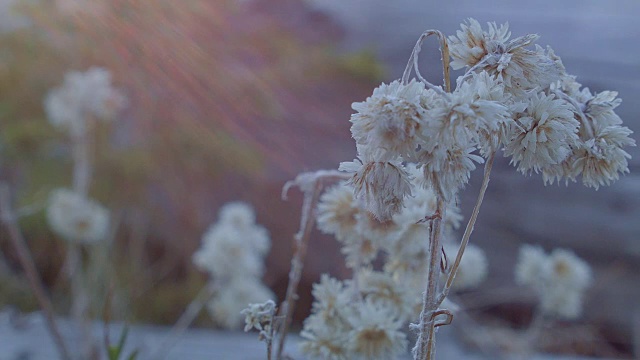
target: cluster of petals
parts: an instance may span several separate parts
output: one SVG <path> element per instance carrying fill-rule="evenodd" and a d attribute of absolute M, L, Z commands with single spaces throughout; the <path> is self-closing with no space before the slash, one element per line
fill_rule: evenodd
<path fill-rule="evenodd" d="M 199 269 L 208 273 L 209 277 L 209 285 L 214 291 L 214 295 L 207 305 L 210 313 L 217 324 L 225 328 L 232 329 L 240 328 L 244 318 L 240 312 L 250 303 L 258 303 L 275 297 L 270 289 L 260 282 L 264 271 L 264 258 L 270 247 L 269 234 L 265 228 L 255 223 L 255 213 L 250 205 L 240 202 L 232 202 L 223 206 L 219 212 L 219 220 L 210 226 L 203 236 L 201 246 L 193 255 L 192 260 Z"/>

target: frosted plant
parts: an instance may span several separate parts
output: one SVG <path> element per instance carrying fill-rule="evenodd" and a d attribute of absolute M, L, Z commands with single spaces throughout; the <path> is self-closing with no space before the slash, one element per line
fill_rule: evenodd
<path fill-rule="evenodd" d="M 93 67 L 85 72 L 77 72 L 73 71 L 66 74 L 63 85 L 50 91 L 44 102 L 46 112 L 51 123 L 55 126 L 66 130 L 73 134 L 79 134 L 86 131 L 86 124 L 89 119 L 109 120 L 113 119 L 115 115 L 125 104 L 125 98 L 120 92 L 111 86 L 111 75 L 105 68 Z"/>
<path fill-rule="evenodd" d="M 356 145 L 357 159 L 340 163 L 338 169 L 347 179 L 322 195 L 323 180 L 344 180 L 332 170 L 301 174 L 291 184 L 298 185 L 305 194 L 300 232 L 296 236 L 296 246 L 287 298 L 281 308 L 287 319 L 291 318 L 291 308 L 315 212 L 320 230 L 334 235 L 341 244 L 347 265 L 353 270 L 352 277 L 334 289 L 364 308 L 380 305 L 391 320 L 385 325 L 390 337 L 411 302 L 393 301 L 403 290 L 399 282 L 424 291 L 406 295 L 422 301 L 417 323 L 408 326 L 419 334 L 412 355 L 419 360 L 435 358 L 435 328 L 451 323 L 454 314 L 445 305 L 451 289 L 475 286 L 486 276 L 486 260 L 480 249 L 468 245 L 488 184 L 495 156 L 501 150 L 519 172 L 528 175 L 541 173 L 544 183 L 581 178 L 584 185 L 597 188 L 611 183 L 627 172 L 629 155 L 623 148 L 636 145 L 614 110 L 620 103 L 616 92 L 606 91 L 595 94 L 581 87 L 574 76 L 567 74 L 561 59 L 552 49 L 537 45 L 538 35 L 532 34 L 512 38 L 507 24 L 490 23 L 485 31 L 475 19 L 469 19 L 454 36 L 447 36 L 436 30 L 425 31 L 417 41 L 401 79 L 377 87 L 365 101 L 353 103 L 350 130 Z M 358 318 L 346 306 L 328 314 L 314 304 L 314 313 L 304 323 L 305 352 L 315 357 L 337 359 L 380 356 L 373 345 L 350 347 L 357 335 L 348 319 Z M 446 240 L 462 220 L 456 206 L 458 194 L 468 182 L 472 172 L 479 164 L 485 168 L 479 194 L 459 245 L 448 246 Z M 420 74 L 418 59 L 422 44 L 430 36 L 438 37 L 442 54 L 444 84 L 440 86 L 430 83 Z M 541 255 L 536 249 L 522 251 L 525 260 L 517 267 L 517 282 L 535 286 L 551 283 L 538 277 L 546 267 L 538 268 Z M 579 290 L 563 297 L 555 290 L 564 287 L 545 285 L 548 296 L 542 300 L 543 307 L 567 318 L 580 300 Z M 581 268 L 566 255 L 555 255 L 554 260 L 574 270 Z M 450 83 L 450 68 L 464 70 L 453 90 Z M 287 329 L 286 324 L 279 343 L 279 358 Z M 380 272 L 370 269 L 381 260 Z M 369 309 L 373 315 L 379 309 Z"/>
<path fill-rule="evenodd" d="M 259 331 L 259 339 L 267 343 L 267 350 L 268 358 L 271 359 L 271 346 L 273 338 L 273 332 L 274 328 L 273 324 L 276 311 L 276 306 L 275 302 L 271 300 L 267 300 L 266 302 L 262 303 L 249 304 L 248 307 L 241 311 L 241 315 L 245 315 L 245 324 L 244 331 L 246 332 L 254 328 Z"/>
<path fill-rule="evenodd" d="M 263 259 L 270 247 L 270 241 L 267 229 L 255 223 L 255 214 L 252 207 L 246 203 L 232 202 L 223 206 L 219 212 L 219 220 L 208 229 L 203 236 L 201 247 L 193 255 L 193 262 L 200 269 L 208 273 L 210 282 L 206 290 L 212 292 L 211 299 L 206 303 L 209 311 L 216 323 L 225 328 L 236 329 L 241 326 L 243 318 L 240 312 L 250 303 L 257 303 L 265 300 L 275 298 L 270 289 L 263 285 L 260 279 L 264 271 Z"/>
<path fill-rule="evenodd" d="M 49 224 L 54 232 L 66 240 L 72 242 L 79 242 L 89 244 L 98 242 L 105 239 L 108 233 L 109 221 L 109 211 L 96 202 L 71 190 L 61 188 L 52 191 L 46 213 Z"/>

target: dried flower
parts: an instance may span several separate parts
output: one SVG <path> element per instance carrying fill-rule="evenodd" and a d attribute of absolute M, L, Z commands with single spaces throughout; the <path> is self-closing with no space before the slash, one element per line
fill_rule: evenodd
<path fill-rule="evenodd" d="M 415 135 L 424 120 L 425 110 L 421 105 L 421 100 L 426 92 L 425 86 L 420 82 L 412 81 L 408 84 L 403 84 L 397 80 L 387 85 L 383 83 L 373 91 L 373 95 L 361 103 L 353 103 L 352 108 L 358 112 L 351 117 L 352 126 L 351 131 L 353 137 L 364 152 L 369 152 L 373 149 L 380 150 L 378 160 L 382 161 L 395 159 L 399 156 L 407 157 L 412 155 L 415 150 Z"/>
<path fill-rule="evenodd" d="M 207 303 L 207 307 L 212 318 L 216 324 L 226 329 L 241 329 L 245 321 L 245 317 L 241 312 L 250 304 L 265 301 L 265 299 L 275 299 L 275 296 L 270 289 L 260 282 L 258 279 L 248 277 L 246 278 L 236 278 L 222 286 L 212 299 Z"/>
<path fill-rule="evenodd" d="M 389 220 L 393 214 L 397 213 L 402 206 L 404 197 L 411 194 L 411 186 L 408 174 L 401 163 L 397 160 L 387 162 L 354 160 L 353 162 L 344 162 L 340 164 L 339 170 L 354 174 L 350 181 L 354 188 L 355 200 L 363 202 L 363 207 L 381 221 Z"/>
<path fill-rule="evenodd" d="M 345 182 L 342 182 L 333 186 L 325 191 L 320 198 L 317 211 L 317 226 L 323 233 L 334 235 L 338 241 L 346 241 L 357 236 L 356 227 L 357 221 L 356 216 L 360 211 L 354 200 L 354 192 L 353 187 Z"/>
<path fill-rule="evenodd" d="M 244 331 L 246 332 L 254 328 L 260 331 L 259 339 L 269 342 L 272 340 L 273 321 L 276 311 L 276 306 L 275 302 L 271 300 L 267 300 L 266 302 L 249 304 L 247 308 L 243 309 L 240 313 L 245 316 L 245 324 Z"/>
<path fill-rule="evenodd" d="M 82 195 L 71 190 L 61 188 L 52 191 L 50 195 L 49 202 L 46 213 L 49 224 L 54 232 L 68 241 L 88 243 L 95 243 L 105 239 L 108 233 L 109 221 L 109 211 L 96 202 Z"/>
<path fill-rule="evenodd" d="M 508 29 L 508 24 L 504 24 L 499 27 L 494 23 L 488 23 L 489 31 L 485 32 L 476 20 L 469 18 L 467 23 L 461 25 L 462 29 L 458 31 L 456 36 L 449 36 L 450 52 L 453 60 L 451 65 L 455 70 L 466 66 L 477 71 L 486 71 L 494 77 L 503 81 L 506 91 L 518 96 L 526 96 L 527 91 L 535 89 L 543 90 L 558 79 L 564 74 L 564 68 L 556 55 L 550 49 L 546 52 L 537 44 L 534 51 L 524 48 L 538 39 L 538 35 L 531 34 L 508 41 L 511 35 Z"/>
<path fill-rule="evenodd" d="M 512 127 L 510 139 L 505 148 L 505 156 L 512 156 L 511 163 L 517 165 L 519 172 L 526 173 L 533 170 L 537 173 L 544 168 L 559 164 L 571 154 L 571 146 L 577 142 L 578 138 L 577 134 L 579 125 L 565 100 L 556 99 L 554 95 L 545 95 L 541 93 L 530 97 L 525 112 L 516 115 L 516 126 Z"/>

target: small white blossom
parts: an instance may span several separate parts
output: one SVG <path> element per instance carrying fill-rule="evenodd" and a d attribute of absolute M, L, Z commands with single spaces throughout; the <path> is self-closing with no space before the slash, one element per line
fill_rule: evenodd
<path fill-rule="evenodd" d="M 66 74 L 63 85 L 50 91 L 45 98 L 44 105 L 49 120 L 54 126 L 68 130 L 73 134 L 78 135 L 85 131 L 87 121 L 91 118 L 110 121 L 125 104 L 125 97 L 111 85 L 111 74 L 104 68 L 93 67 L 85 72 L 77 72 L 73 71 Z"/>
<path fill-rule="evenodd" d="M 103 240 L 107 236 L 110 218 L 108 210 L 96 202 L 76 192 L 66 189 L 56 189 L 51 192 L 46 214 L 48 222 L 54 232 L 68 241 L 76 242 L 93 243 Z"/>
<path fill-rule="evenodd" d="M 364 296 L 366 300 L 375 303 L 379 303 L 383 307 L 390 309 L 398 319 L 407 320 L 414 315 L 415 298 L 413 297 L 413 293 L 407 283 L 400 279 L 396 280 L 389 273 L 369 270 L 364 270 L 355 275 L 358 279 L 360 288 L 360 293 Z"/>
<path fill-rule="evenodd" d="M 411 194 L 411 186 L 408 174 L 401 162 L 396 160 L 383 162 L 354 160 L 353 162 L 344 162 L 340 164 L 339 170 L 354 174 L 350 181 L 354 188 L 355 199 L 362 202 L 364 208 L 371 213 L 378 219 L 382 221 L 390 219 L 392 215 L 398 212 L 402 206 L 404 197 Z"/>
<path fill-rule="evenodd" d="M 425 118 L 425 110 L 421 105 L 422 98 L 426 93 L 425 86 L 420 82 L 413 80 L 406 85 L 397 80 L 387 85 L 383 83 L 373 91 L 373 95 L 360 103 L 353 103 L 352 108 L 358 112 L 351 117 L 352 125 L 351 129 L 352 135 L 358 145 L 366 152 L 376 149 L 381 156 L 378 160 L 393 160 L 400 156 L 412 156 L 415 150 L 415 135 Z"/>
<path fill-rule="evenodd" d="M 400 354 L 406 351 L 408 343 L 406 336 L 401 330 L 403 326 L 403 322 L 396 318 L 390 309 L 372 301 L 366 301 L 353 307 L 354 309 L 348 315 L 348 320 L 352 329 L 349 333 L 347 346 L 352 355 L 351 359 L 364 359 L 373 360 L 394 359 Z"/>
<path fill-rule="evenodd" d="M 241 314 L 245 316 L 245 324 L 244 331 L 246 332 L 254 328 L 260 331 L 260 340 L 264 340 L 268 342 L 272 340 L 271 338 L 273 322 L 276 311 L 276 306 L 275 302 L 271 300 L 268 300 L 263 303 L 255 303 L 249 304 L 249 306 L 241 311 Z"/>
<path fill-rule="evenodd" d="M 512 156 L 511 163 L 517 165 L 519 172 L 526 173 L 532 170 L 538 172 L 543 168 L 559 164 L 571 155 L 571 146 L 577 142 L 579 124 L 566 102 L 551 95 L 546 95 L 542 93 L 532 96 L 529 100 L 526 110 L 516 116 L 516 126 L 512 127 L 510 139 L 505 148 L 505 156 Z"/>
<path fill-rule="evenodd" d="M 334 235 L 338 241 L 346 241 L 358 236 L 356 230 L 357 221 L 356 215 L 361 211 L 354 200 L 354 192 L 353 187 L 345 182 L 341 182 L 326 190 L 321 196 L 319 200 L 316 217 L 318 229 L 324 233 Z"/>
<path fill-rule="evenodd" d="M 523 245 L 520 249 L 518 259 L 515 268 L 515 279 L 517 284 L 538 287 L 541 283 L 541 274 L 542 274 L 546 259 L 546 255 L 543 249 L 539 246 Z"/>

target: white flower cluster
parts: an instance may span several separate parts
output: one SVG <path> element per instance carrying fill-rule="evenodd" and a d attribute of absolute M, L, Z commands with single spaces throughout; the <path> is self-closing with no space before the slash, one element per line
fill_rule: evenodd
<path fill-rule="evenodd" d="M 269 342 L 272 340 L 273 321 L 276 313 L 276 306 L 275 302 L 271 300 L 267 300 L 266 302 L 262 303 L 249 304 L 248 307 L 241 311 L 241 314 L 245 316 L 245 324 L 244 331 L 247 332 L 254 328 L 260 331 L 259 335 L 259 339 Z"/>
<path fill-rule="evenodd" d="M 406 198 L 400 211 L 388 220 L 380 221 L 364 208 L 354 197 L 354 185 L 348 182 L 341 182 L 326 190 L 320 198 L 316 215 L 318 227 L 322 232 L 333 235 L 341 244 L 347 265 L 355 271 L 352 280 L 339 281 L 323 275 L 319 284 L 314 285 L 313 294 L 314 298 L 313 313 L 305 322 L 302 335 L 305 340 L 302 348 L 311 358 L 334 359 L 388 359 L 407 350 L 407 337 L 401 330 L 409 319 L 416 317 L 420 312 L 422 286 L 426 280 L 428 260 L 428 242 L 429 223 L 424 220 L 426 214 L 432 214 L 436 207 L 436 196 L 432 190 L 415 184 L 413 196 Z M 460 225 L 461 217 L 458 207 L 452 202 L 447 209 L 448 215 L 445 227 L 447 235 Z M 414 167 L 408 167 L 410 181 L 416 183 L 425 181 L 422 173 Z M 372 261 L 380 256 L 384 260 L 381 271 L 372 271 Z"/>
<path fill-rule="evenodd" d="M 354 196 L 354 185 L 349 182 L 341 182 L 326 190 L 320 198 L 317 211 L 317 226 L 323 232 L 334 236 L 342 244 L 342 251 L 346 257 L 346 262 L 349 267 L 356 269 L 363 266 L 367 266 L 381 253 L 385 254 L 385 271 L 397 278 L 415 278 L 416 283 L 420 282 L 426 271 L 426 260 L 428 256 L 428 244 L 423 240 L 428 238 L 429 223 L 423 220 L 427 214 L 433 214 L 436 207 L 436 196 L 431 189 L 420 186 L 425 180 L 423 174 L 412 167 L 408 167 L 410 184 L 414 189 L 414 194 L 404 200 L 403 206 L 392 218 L 382 221 L 374 217 Z M 453 202 L 448 205 L 445 227 L 448 233 L 460 225 L 461 217 L 459 209 Z"/>
<path fill-rule="evenodd" d="M 546 315 L 568 319 L 574 319 L 580 316 L 582 309 L 583 296 L 585 291 L 590 285 L 592 281 L 591 271 L 588 265 L 571 251 L 560 249 L 555 249 L 548 256 L 542 248 L 528 245 L 524 245 L 521 249 L 515 271 L 515 279 L 518 284 L 530 286 L 536 290 L 540 299 L 541 309 Z"/>
<path fill-rule="evenodd" d="M 73 242 L 77 242 L 89 244 L 98 242 L 105 239 L 108 233 L 109 224 L 110 218 L 108 210 L 96 202 L 72 190 L 60 188 L 51 192 L 46 213 L 47 220 L 52 230 L 58 235 L 68 241 Z"/>
<path fill-rule="evenodd" d="M 560 59 L 550 48 L 544 49 L 537 45 L 531 48 L 538 35 L 528 35 L 512 39 L 507 24 L 499 26 L 492 22 L 485 32 L 476 20 L 470 18 L 455 35 L 448 38 L 453 69 L 466 68 L 466 73 L 458 78 L 455 90 L 450 93 L 426 82 L 397 80 L 380 86 L 363 102 L 351 105 L 356 112 L 351 118 L 351 133 L 357 144 L 358 159 L 340 164 L 340 170 L 354 174 L 350 181 L 354 188 L 354 195 L 364 208 L 380 221 L 388 221 L 403 208 L 405 200 L 416 191 L 408 163 L 420 169 L 424 177 L 423 187 L 431 188 L 444 201 L 453 201 L 457 193 L 469 180 L 470 172 L 501 148 L 521 173 L 542 172 L 545 183 L 564 178 L 574 180 L 581 174 L 584 185 L 595 187 L 609 184 L 628 170 L 627 160 L 630 155 L 621 148 L 636 145 L 628 128 L 621 126 L 622 122 L 613 110 L 620 104 L 615 92 L 605 91 L 595 95 L 580 86 L 566 71 Z"/>
<path fill-rule="evenodd" d="M 61 86 L 50 91 L 47 95 L 44 102 L 45 110 L 51 124 L 77 135 L 85 133 L 88 119 L 111 120 L 124 105 L 126 101 L 124 95 L 111 86 L 111 75 L 107 69 L 93 67 L 84 72 L 71 71 L 65 75 L 64 82 Z"/>
<path fill-rule="evenodd" d="M 203 236 L 201 247 L 193 254 L 193 262 L 200 269 L 207 272 L 210 277 L 211 285 L 216 291 L 215 295 L 208 304 L 209 311 L 216 323 L 225 328 L 236 329 L 242 326 L 243 318 L 240 313 L 248 304 L 275 298 L 270 289 L 260 281 L 264 271 L 263 259 L 270 247 L 270 241 L 267 229 L 255 223 L 255 213 L 250 205 L 239 202 L 232 202 L 223 206 L 219 213 L 219 221 L 211 226 Z"/>
<path fill-rule="evenodd" d="M 343 282 L 323 275 L 319 284 L 315 284 L 313 288 L 314 299 L 313 312 L 304 322 L 302 349 L 310 358 L 343 360 L 350 359 L 392 359 L 405 352 L 408 344 L 406 334 L 401 331 L 404 324 L 403 317 L 387 304 L 396 301 L 404 302 L 410 297 L 403 293 L 399 293 L 397 286 L 385 286 L 392 279 L 377 279 L 366 286 L 367 294 L 363 297 L 356 289 L 353 281 Z"/>

